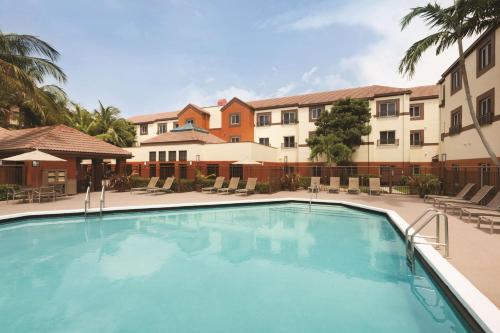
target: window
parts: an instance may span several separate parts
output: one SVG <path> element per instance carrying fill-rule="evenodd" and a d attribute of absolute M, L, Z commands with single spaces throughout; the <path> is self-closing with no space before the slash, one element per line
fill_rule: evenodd
<path fill-rule="evenodd" d="M 320 177 L 322 176 L 321 172 L 322 168 L 319 166 L 313 166 L 312 169 L 312 176 L 315 177 Z"/>
<path fill-rule="evenodd" d="M 240 137 L 238 136 L 233 136 L 230 138 L 230 142 L 232 143 L 236 143 L 240 142 Z"/>
<path fill-rule="evenodd" d="M 476 108 L 477 114 L 477 119 L 480 125 L 484 125 L 491 124 L 493 120 L 494 112 L 494 98 L 495 94 L 494 88 L 482 94 L 477 97 L 477 104 Z"/>
<path fill-rule="evenodd" d="M 450 94 L 452 95 L 461 89 L 462 85 L 462 79 L 460 70 L 458 68 L 451 72 L 451 89 Z"/>
<path fill-rule="evenodd" d="M 187 177 L 187 165 L 183 164 L 179 166 L 179 177 L 182 179 L 186 179 Z"/>
<path fill-rule="evenodd" d="M 208 164 L 207 167 L 207 176 L 210 175 L 219 176 L 219 166 L 216 164 Z"/>
<path fill-rule="evenodd" d="M 317 121 L 315 120 L 319 119 L 320 115 L 324 110 L 324 106 L 313 106 L 309 108 L 309 121 L 312 122 Z"/>
<path fill-rule="evenodd" d="M 243 179 L 243 167 L 240 165 L 231 165 L 230 168 L 230 177 L 238 177 L 241 179 Z"/>
<path fill-rule="evenodd" d="M 378 101 L 377 104 L 377 115 L 380 117 L 394 117 L 398 115 L 399 111 L 399 100 L 388 100 L 386 101 Z"/>
<path fill-rule="evenodd" d="M 294 124 L 298 123 L 297 118 L 297 110 L 289 110 L 287 111 L 282 111 L 282 124 Z"/>
<path fill-rule="evenodd" d="M 234 114 L 230 114 L 230 125 L 232 126 L 236 126 L 240 125 L 240 113 L 232 113 Z"/>
<path fill-rule="evenodd" d="M 148 133 L 148 124 L 141 124 L 140 127 L 140 135 L 147 135 Z"/>
<path fill-rule="evenodd" d="M 186 124 L 190 124 L 194 125 L 194 119 L 191 118 L 186 120 Z"/>
<path fill-rule="evenodd" d="M 187 161 L 187 152 L 186 150 L 183 150 L 179 151 L 179 161 Z"/>
<path fill-rule="evenodd" d="M 462 111 L 461 107 L 459 107 L 451 112 L 450 126 L 449 131 L 449 135 L 452 135 L 460 133 L 462 125 Z"/>
<path fill-rule="evenodd" d="M 381 131 L 380 134 L 379 145 L 394 145 L 396 144 L 395 131 Z"/>
<path fill-rule="evenodd" d="M 292 148 L 296 147 L 295 141 L 295 137 L 293 136 L 285 136 L 284 139 L 284 143 L 282 144 L 282 148 Z"/>
<path fill-rule="evenodd" d="M 157 132 L 159 134 L 166 133 L 167 131 L 167 123 L 158 123 L 158 127 Z"/>
<path fill-rule="evenodd" d="M 176 161 L 176 151 L 169 151 L 168 154 L 168 160 L 171 161 Z"/>
<path fill-rule="evenodd" d="M 421 175 L 421 167 L 418 165 L 413 165 L 412 168 L 412 173 L 414 176 Z"/>
<path fill-rule="evenodd" d="M 410 131 L 410 146 L 422 146 L 423 144 L 423 130 L 414 130 Z"/>
<path fill-rule="evenodd" d="M 316 135 L 316 131 L 310 131 L 308 134 L 308 139 L 313 139 Z"/>
<path fill-rule="evenodd" d="M 158 159 L 161 163 L 162 162 L 166 161 L 166 152 L 164 151 L 159 151 L 158 155 Z"/>
<path fill-rule="evenodd" d="M 486 72 L 495 65 L 495 42 L 494 33 L 492 35 L 486 38 L 477 48 L 476 54 L 477 64 L 476 73 L 476 77 L 480 76 Z"/>
<path fill-rule="evenodd" d="M 409 109 L 410 119 L 411 120 L 420 120 L 424 119 L 424 104 L 422 103 L 420 104 L 411 104 Z"/>
<path fill-rule="evenodd" d="M 149 153 L 149 161 L 153 162 L 156 161 L 156 152 L 152 151 L 150 152 Z"/>
<path fill-rule="evenodd" d="M 175 165 L 171 163 L 164 163 L 160 164 L 160 176 L 159 174 L 160 179 L 166 179 L 166 178 L 175 176 Z"/>
<path fill-rule="evenodd" d="M 149 177 L 155 177 L 156 175 L 156 164 L 150 164 L 149 167 Z"/>
<path fill-rule="evenodd" d="M 485 185 L 491 185 L 490 182 L 490 168 L 489 164 L 481 163 L 480 165 L 479 163 L 480 175 L 480 185 L 481 187 Z"/>
<path fill-rule="evenodd" d="M 269 142 L 269 138 L 259 138 L 259 144 L 266 145 L 264 146 L 269 146 L 270 144 Z"/>
<path fill-rule="evenodd" d="M 271 113 L 261 113 L 257 114 L 257 126 L 267 126 L 271 125 Z"/>
<path fill-rule="evenodd" d="M 174 122 L 173 124 L 173 128 L 178 128 L 179 126 L 178 122 Z"/>

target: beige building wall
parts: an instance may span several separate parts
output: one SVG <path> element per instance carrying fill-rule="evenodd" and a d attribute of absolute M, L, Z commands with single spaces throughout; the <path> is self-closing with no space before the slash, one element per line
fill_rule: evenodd
<path fill-rule="evenodd" d="M 463 161 L 461 164 L 477 165 L 479 159 L 489 159 L 489 156 L 481 141 L 477 132 L 472 126 L 473 123 L 467 103 L 463 83 L 461 89 L 453 94 L 451 94 L 451 71 L 444 76 L 440 82 L 441 101 L 439 130 L 443 138 L 440 144 L 439 150 L 442 160 L 453 161 Z M 476 46 L 473 44 L 472 50 L 466 58 L 466 69 L 468 76 L 475 112 L 477 112 L 477 105 L 476 100 L 478 96 L 494 88 L 494 113 L 493 124 L 482 125 L 482 130 L 490 144 L 496 153 L 497 157 L 500 157 L 500 41 L 500 27 L 491 33 L 494 35 L 495 65 L 483 74 L 477 77 L 477 46 L 481 45 L 481 38 Z M 461 106 L 462 108 L 462 131 L 456 135 L 449 135 L 449 131 L 451 119 L 451 112 Z"/>

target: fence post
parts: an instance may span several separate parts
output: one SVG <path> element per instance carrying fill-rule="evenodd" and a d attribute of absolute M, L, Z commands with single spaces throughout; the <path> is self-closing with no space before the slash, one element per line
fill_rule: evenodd
<path fill-rule="evenodd" d="M 393 179 L 394 173 L 394 168 L 391 167 L 389 178 L 389 194 L 392 194 Z"/>

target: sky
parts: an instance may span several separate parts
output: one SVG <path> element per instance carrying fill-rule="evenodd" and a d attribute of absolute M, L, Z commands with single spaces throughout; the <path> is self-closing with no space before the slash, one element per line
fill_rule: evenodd
<path fill-rule="evenodd" d="M 247 101 L 259 99 L 376 84 L 403 87 L 436 83 L 442 73 L 455 59 L 458 53 L 454 47 L 437 57 L 433 51 L 427 52 L 418 66 L 416 75 L 410 80 L 400 75 L 397 70 L 399 62 L 407 48 L 415 41 L 429 34 L 430 30 L 419 19 L 402 32 L 399 26 L 400 19 L 412 7 L 429 2 L 416 0 L 362 0 L 358 1 L 266 0 L 64 0 L 0 0 L 0 32 L 35 35 L 48 42 L 61 53 L 58 63 L 68 75 L 68 81 L 62 85 L 72 100 L 91 110 L 96 108 L 98 101 L 120 108 L 125 116 L 177 110 L 190 103 L 206 106 L 215 105 L 220 98 L 230 99 L 235 96 Z M 448 6 L 452 0 L 437 1 Z"/>

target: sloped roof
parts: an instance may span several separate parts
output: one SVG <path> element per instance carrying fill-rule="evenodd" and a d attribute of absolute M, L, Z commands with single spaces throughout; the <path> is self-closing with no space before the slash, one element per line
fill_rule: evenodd
<path fill-rule="evenodd" d="M 409 88 L 411 91 L 410 99 L 414 99 L 412 100 L 418 99 L 433 98 L 437 98 L 439 95 L 439 86 L 437 85 L 428 85 L 426 86 L 421 86 Z"/>
<path fill-rule="evenodd" d="M 172 111 L 168 112 L 164 112 L 151 114 L 134 116 L 127 119 L 134 124 L 147 123 L 163 120 L 177 119 L 180 111 Z"/>
<path fill-rule="evenodd" d="M 81 154 L 87 156 L 101 156 L 127 158 L 131 157 L 131 153 L 123 149 L 64 125 L 56 125 L 54 126 L 49 126 L 26 129 L 6 131 L 0 131 L 0 152 L 19 151 L 28 151 L 36 149 L 43 151 L 48 151 Z"/>
<path fill-rule="evenodd" d="M 142 142 L 141 145 L 153 144 L 157 144 L 162 143 L 162 144 L 187 142 L 194 143 L 224 143 L 225 141 L 216 136 L 212 134 L 207 133 L 194 130 L 184 131 L 170 132 L 164 133 Z"/>
<path fill-rule="evenodd" d="M 203 108 L 191 103 L 190 103 L 184 107 L 178 114 L 178 116 L 179 116 L 190 108 L 191 108 L 204 115 L 206 115 L 210 116 L 210 113 L 209 113 L 203 109 Z"/>
<path fill-rule="evenodd" d="M 182 126 L 180 126 L 171 130 L 173 132 L 191 131 L 193 130 L 199 132 L 205 133 L 209 133 L 210 132 L 206 130 L 198 127 L 190 123 L 187 123 Z"/>

